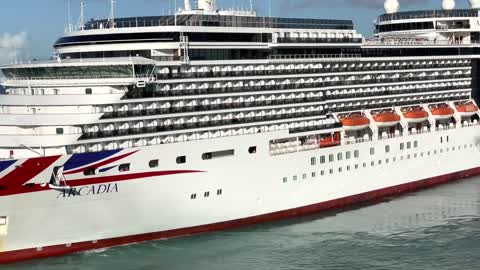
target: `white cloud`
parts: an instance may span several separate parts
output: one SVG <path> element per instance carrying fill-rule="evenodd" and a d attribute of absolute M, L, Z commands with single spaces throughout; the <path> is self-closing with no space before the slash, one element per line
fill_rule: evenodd
<path fill-rule="evenodd" d="M 29 38 L 27 32 L 21 32 L 13 34 L 11 33 L 6 33 L 0 34 L 0 64 L 7 64 L 11 62 L 15 57 L 15 53 L 20 58 L 28 47 L 29 45 Z"/>

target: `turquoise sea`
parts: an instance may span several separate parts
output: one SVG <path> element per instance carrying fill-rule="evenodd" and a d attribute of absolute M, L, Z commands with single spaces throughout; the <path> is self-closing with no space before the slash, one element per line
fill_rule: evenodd
<path fill-rule="evenodd" d="M 394 198 L 389 198 L 375 203 L 323 214 L 254 226 L 241 229 L 147 243 L 82 253 L 63 257 L 4 266 L 0 266 L 0 270 L 122 270 L 179 269 L 184 270 L 249 269 L 295 270 L 312 269 L 415 269 L 423 270 L 480 269 L 480 177 Z"/>

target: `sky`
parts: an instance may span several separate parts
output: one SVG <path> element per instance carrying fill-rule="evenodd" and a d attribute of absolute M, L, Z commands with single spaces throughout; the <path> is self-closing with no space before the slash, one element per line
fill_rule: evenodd
<path fill-rule="evenodd" d="M 68 2 L 70 1 L 73 24 L 77 22 L 79 15 L 80 0 L 0 0 L 2 3 L 0 7 L 0 64 L 8 64 L 15 58 L 19 61 L 23 59 L 48 59 L 53 53 L 52 45 L 56 39 L 62 35 L 68 24 Z M 366 37 L 371 36 L 373 23 L 376 17 L 384 12 L 383 7 L 384 0 L 270 0 L 272 5 L 270 9 L 272 16 L 307 18 L 340 19 L 350 19 L 354 21 L 357 30 Z M 115 9 L 116 17 L 152 16 L 168 14 L 170 8 L 173 13 L 175 0 L 116 0 Z M 85 11 L 87 20 L 91 18 L 108 18 L 110 11 L 110 0 L 85 0 L 87 5 Z M 400 0 L 400 10 L 440 9 L 442 0 Z M 245 8 L 249 6 L 249 0 L 218 0 L 219 8 L 242 7 L 242 1 Z M 253 0 L 257 14 L 267 16 L 269 13 L 269 0 Z M 468 8 L 468 0 L 457 0 L 456 8 Z M 183 0 L 176 0 L 179 6 L 183 4 Z"/>

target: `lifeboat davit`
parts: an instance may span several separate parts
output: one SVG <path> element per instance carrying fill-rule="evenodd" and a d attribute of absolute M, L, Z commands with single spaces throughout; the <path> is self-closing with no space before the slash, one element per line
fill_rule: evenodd
<path fill-rule="evenodd" d="M 438 120 L 442 120 L 449 119 L 454 115 L 454 111 L 452 108 L 448 107 L 437 107 L 439 108 L 435 108 L 431 109 L 432 114 L 435 119 Z"/>
<path fill-rule="evenodd" d="M 398 114 L 391 112 L 386 112 L 384 113 L 380 113 L 376 115 L 373 117 L 378 127 L 390 127 L 400 123 L 401 118 L 400 117 Z"/>
<path fill-rule="evenodd" d="M 471 103 L 469 104 L 465 104 L 457 105 L 456 108 L 460 116 L 472 116 L 478 113 L 479 108 L 475 105 Z"/>
<path fill-rule="evenodd" d="M 370 120 L 366 117 L 358 115 L 354 116 L 347 117 L 341 120 L 342 125 L 345 131 L 353 131 L 362 130 L 368 127 L 370 123 Z"/>
<path fill-rule="evenodd" d="M 416 110 L 407 111 L 403 113 L 405 118 L 408 123 L 421 123 L 427 120 L 428 118 L 428 114 L 426 111 L 419 109 L 414 109 Z"/>

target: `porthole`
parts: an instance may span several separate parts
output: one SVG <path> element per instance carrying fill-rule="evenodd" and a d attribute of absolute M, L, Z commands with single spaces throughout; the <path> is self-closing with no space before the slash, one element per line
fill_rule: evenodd
<path fill-rule="evenodd" d="M 149 167 L 152 168 L 157 168 L 159 165 L 159 160 L 151 160 L 149 163 Z"/>
<path fill-rule="evenodd" d="M 96 168 L 90 168 L 86 169 L 83 173 L 85 176 L 89 176 L 97 174 L 96 173 Z"/>
<path fill-rule="evenodd" d="M 126 172 L 130 171 L 130 165 L 128 162 L 127 164 L 123 164 L 119 165 L 118 169 L 120 173 L 121 172 Z"/>
<path fill-rule="evenodd" d="M 185 164 L 186 162 L 186 156 L 180 156 L 176 158 L 176 163 L 179 164 Z"/>

